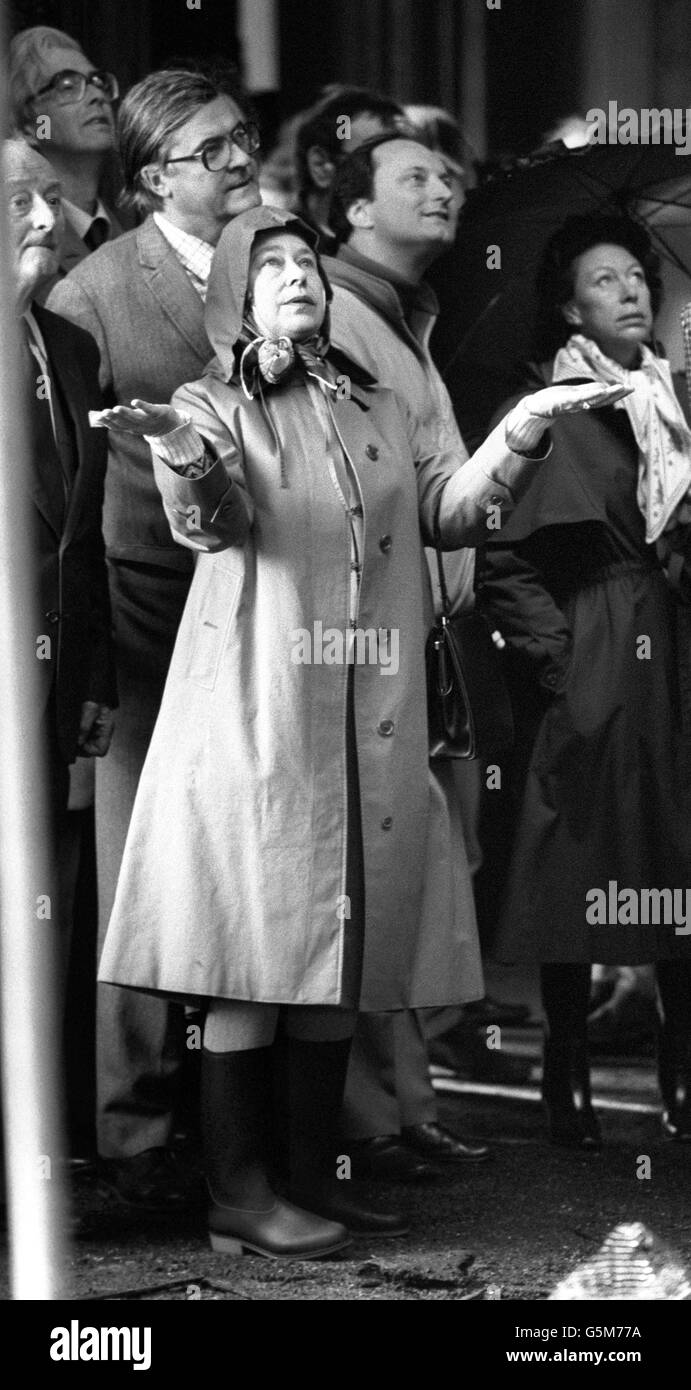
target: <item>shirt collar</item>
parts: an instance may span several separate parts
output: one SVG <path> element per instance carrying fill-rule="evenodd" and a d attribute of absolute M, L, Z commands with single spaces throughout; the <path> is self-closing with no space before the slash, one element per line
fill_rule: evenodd
<path fill-rule="evenodd" d="M 170 244 L 199 294 L 204 300 L 206 292 L 215 247 L 204 240 L 182 230 L 156 210 L 153 214 L 153 219 L 162 234 Z"/>
<path fill-rule="evenodd" d="M 29 328 L 30 334 L 41 350 L 45 353 L 45 345 L 41 331 L 33 311 L 35 302 L 31 302 L 24 311 L 22 316 L 25 320 Z"/>
<path fill-rule="evenodd" d="M 32 300 L 21 316 L 26 324 L 28 330 L 30 345 L 38 359 L 42 373 L 48 373 L 49 369 L 48 353 L 44 338 L 34 313 L 35 304 Z"/>
<path fill-rule="evenodd" d="M 110 214 L 101 199 L 97 200 L 95 210 L 91 215 L 63 197 L 62 202 L 65 217 L 79 237 L 83 239 L 96 218 L 104 218 L 112 232 L 112 223 Z"/>

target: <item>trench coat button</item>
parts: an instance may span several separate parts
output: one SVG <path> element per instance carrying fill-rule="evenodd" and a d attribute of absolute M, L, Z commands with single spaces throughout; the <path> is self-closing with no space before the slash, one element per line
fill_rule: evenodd
<path fill-rule="evenodd" d="M 366 445 L 365 451 L 366 455 L 369 459 L 374 461 L 378 459 L 379 455 L 379 451 L 378 447 L 371 443 Z"/>
<path fill-rule="evenodd" d="M 392 827 L 393 823 L 393 817 L 387 816 L 382 819 L 381 825 L 382 830 L 388 830 Z"/>
<path fill-rule="evenodd" d="M 392 545 L 392 539 L 390 535 L 386 534 L 380 538 L 379 543 L 380 550 L 384 553 L 388 553 L 391 549 Z"/>
<path fill-rule="evenodd" d="M 545 685 L 550 688 L 554 688 L 557 683 L 557 673 L 551 672 L 545 675 Z"/>
<path fill-rule="evenodd" d="M 54 610 L 50 610 L 44 615 L 48 622 L 57 623 L 60 619 L 60 613 Z"/>
<path fill-rule="evenodd" d="M 390 737 L 394 731 L 394 722 L 390 719 L 384 719 L 379 723 L 378 730 L 379 734 L 383 737 Z"/>

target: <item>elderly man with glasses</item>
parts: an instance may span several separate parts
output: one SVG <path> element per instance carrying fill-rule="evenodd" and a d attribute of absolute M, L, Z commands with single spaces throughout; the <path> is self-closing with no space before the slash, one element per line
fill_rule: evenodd
<path fill-rule="evenodd" d="M 49 306 L 89 330 L 100 347 L 101 384 L 109 404 L 128 403 L 134 398 L 167 401 L 182 383 L 199 378 L 213 353 L 204 329 L 203 308 L 213 251 L 225 225 L 237 214 L 260 203 L 256 159 L 260 134 L 243 109 L 244 98 L 231 77 L 172 69 L 153 73 L 131 89 L 118 112 L 118 134 L 126 194 L 146 219 L 140 227 L 101 247 L 53 289 Z M 173 542 L 154 480 L 148 445 L 131 434 L 110 435 L 104 518 L 119 677 L 120 717 L 106 775 L 95 780 L 100 935 L 107 927 L 136 787 L 156 719 L 180 618 L 192 576 L 192 553 Z M 123 1203 L 142 1209 L 171 1211 L 188 1200 L 170 1156 L 187 1043 L 194 1040 L 181 1006 L 113 986 L 99 985 L 97 1033 L 97 1138 L 103 1178 Z"/>
<path fill-rule="evenodd" d="M 15 128 L 35 151 L 49 161 L 62 190 L 60 232 L 51 276 L 42 278 L 35 291 L 36 302 L 44 305 L 53 285 L 106 240 L 119 236 L 123 228 L 102 196 L 102 183 L 115 146 L 113 105 L 118 95 L 118 83 L 113 75 L 96 70 L 77 42 L 66 33 L 42 25 L 22 30 L 11 43 L 9 61 L 11 118 Z M 84 1018 L 93 1016 L 95 986 L 83 966 L 93 948 L 93 904 L 96 876 L 94 841 L 94 762 L 80 758 L 69 767 L 69 809 L 62 818 L 59 860 L 62 917 L 70 926 L 77 948 L 73 956 L 70 988 L 75 994 L 66 1022 L 67 1090 L 71 1140 L 76 1153 L 83 1154 L 93 1147 L 93 1054 L 83 1039 Z"/>
<path fill-rule="evenodd" d="M 114 214 L 101 197 L 101 181 L 115 142 L 114 104 L 118 96 L 118 83 L 112 74 L 95 69 L 77 42 L 66 33 L 41 25 L 19 32 L 10 45 L 10 95 L 12 120 L 18 132 L 51 163 L 61 183 L 65 221 L 59 267 L 63 275 L 105 241 L 119 235 L 123 231 Z"/>

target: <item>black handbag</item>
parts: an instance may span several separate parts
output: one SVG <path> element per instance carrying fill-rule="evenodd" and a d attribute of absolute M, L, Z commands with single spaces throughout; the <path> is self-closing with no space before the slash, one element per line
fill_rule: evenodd
<path fill-rule="evenodd" d="M 503 676 L 500 659 L 487 622 L 476 609 L 453 616 L 444 575 L 438 524 L 435 528 L 435 544 L 442 604 L 442 611 L 428 636 L 426 647 L 428 726 L 431 758 L 454 759 L 496 758 L 512 746 L 514 729 L 510 698 Z"/>

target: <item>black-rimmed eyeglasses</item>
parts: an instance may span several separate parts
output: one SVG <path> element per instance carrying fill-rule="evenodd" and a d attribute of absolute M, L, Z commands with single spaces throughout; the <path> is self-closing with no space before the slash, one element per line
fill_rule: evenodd
<path fill-rule="evenodd" d="M 200 160 L 208 172 L 219 172 L 229 165 L 233 144 L 245 153 L 251 154 L 257 151 L 260 145 L 260 131 L 254 122 L 248 121 L 237 125 L 230 133 L 207 141 L 199 151 L 189 155 L 165 160 L 165 164 Z"/>
<path fill-rule="evenodd" d="M 64 70 L 54 75 L 46 85 L 33 95 L 32 100 L 50 94 L 59 105 L 77 104 L 82 101 L 89 85 L 94 86 L 104 100 L 112 104 L 118 97 L 119 91 L 117 79 L 113 74 L 99 70 L 86 74 L 73 70 Z"/>

